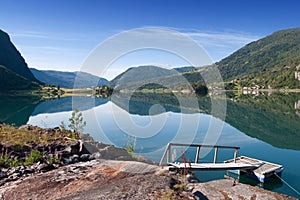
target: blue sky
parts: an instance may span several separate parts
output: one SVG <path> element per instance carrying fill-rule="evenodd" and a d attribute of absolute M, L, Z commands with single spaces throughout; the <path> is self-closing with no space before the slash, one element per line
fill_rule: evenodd
<path fill-rule="evenodd" d="M 0 28 L 10 34 L 12 40 L 24 57 L 29 66 L 41 69 L 49 69 L 69 71 L 80 70 L 81 65 L 92 50 L 100 43 L 109 37 L 122 31 L 136 28 L 152 26 L 167 27 L 185 34 L 192 38 L 204 48 L 211 57 L 213 61 L 217 61 L 233 52 L 248 43 L 282 29 L 295 28 L 300 27 L 300 17 L 299 12 L 300 2 L 295 0 L 273 1 L 254 0 L 250 1 L 194 1 L 188 0 L 184 1 L 176 0 L 106 0 L 89 0 L 85 1 L 69 0 L 53 0 L 49 1 L 31 0 L 1 0 L 0 15 Z M 134 56 L 130 56 L 130 61 L 119 62 L 120 67 L 123 71 L 126 65 L 135 65 L 151 63 L 160 63 L 173 66 L 177 66 L 185 63 L 159 60 L 153 61 L 154 57 L 150 60 L 147 52 L 144 60 L 140 59 L 134 60 Z M 113 74 L 107 74 L 107 78 L 113 78 Z M 143 55 L 139 54 L 139 58 Z"/>

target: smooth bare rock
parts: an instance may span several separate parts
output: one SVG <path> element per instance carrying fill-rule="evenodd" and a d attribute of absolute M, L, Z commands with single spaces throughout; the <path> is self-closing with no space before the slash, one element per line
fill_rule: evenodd
<path fill-rule="evenodd" d="M 94 160 L 87 162 L 83 162 L 61 167 L 58 169 L 47 172 L 48 173 L 35 174 L 25 178 L 21 181 L 9 182 L 0 187 L 0 199 L 10 200 L 11 199 L 50 199 L 119 199 L 123 195 L 125 199 L 156 199 L 158 191 L 166 191 L 168 188 L 168 184 L 169 178 L 165 176 L 159 176 L 154 173 L 161 169 L 157 166 L 148 166 L 147 164 L 129 161 L 124 161 Z"/>
<path fill-rule="evenodd" d="M 192 192 L 200 199 L 221 200 L 236 199 L 255 200 L 253 199 L 266 200 L 295 200 L 296 198 L 262 189 L 262 188 L 250 186 L 245 184 L 237 183 L 233 185 L 233 180 L 223 179 L 222 180 L 218 180 L 202 183 L 193 184 L 189 184 L 188 187 L 193 188 Z"/>
<path fill-rule="evenodd" d="M 49 200 L 56 199 L 66 200 L 99 199 L 155 199 L 168 197 L 170 199 L 216 199 L 220 200 L 239 199 L 247 199 L 251 200 L 258 199 L 264 200 L 279 199 L 296 199 L 291 197 L 248 185 L 237 183 L 232 187 L 232 180 L 219 180 L 202 183 L 187 184 L 188 191 L 176 191 L 170 190 L 170 185 L 173 180 L 173 185 L 179 182 L 167 175 L 168 171 L 167 168 L 163 169 L 157 166 L 133 161 L 99 160 L 100 159 L 86 162 L 81 162 L 61 167 L 45 173 L 31 174 L 31 175 L 15 181 L 6 183 L 0 187 L 0 199 L 4 200 L 23 199 L 21 200 L 38 199 L 45 199 Z"/>

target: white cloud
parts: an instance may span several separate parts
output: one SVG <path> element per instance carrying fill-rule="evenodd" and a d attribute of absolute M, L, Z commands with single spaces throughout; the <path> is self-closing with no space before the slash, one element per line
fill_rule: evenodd
<path fill-rule="evenodd" d="M 71 41 L 85 42 L 89 41 L 92 42 L 99 41 L 97 40 L 92 40 L 90 36 L 84 34 L 74 33 L 49 33 L 34 31 L 18 31 L 20 32 L 10 34 L 13 38 L 22 39 L 26 39 L 45 40 L 66 41 L 68 41 L 73 42 Z"/>
<path fill-rule="evenodd" d="M 221 59 L 226 57 L 235 51 L 239 49 L 245 45 L 262 37 L 262 36 L 257 35 L 250 33 L 243 32 L 234 30 L 214 31 L 206 31 L 194 29 L 182 29 L 171 27 L 152 27 L 157 30 L 161 29 L 163 30 L 170 29 L 178 32 L 174 32 L 171 34 L 175 34 L 173 38 L 179 39 L 183 39 L 185 37 L 180 37 L 181 33 L 191 38 L 196 41 L 199 45 L 203 47 L 207 53 L 211 56 L 214 61 L 217 61 Z M 140 28 L 135 34 L 141 34 L 145 37 L 150 37 L 154 36 L 150 33 L 144 32 Z M 148 26 L 143 28 L 149 28 Z M 178 37 L 175 36 L 178 35 Z"/>
<path fill-rule="evenodd" d="M 38 66 L 48 68 L 52 68 L 57 67 L 58 69 L 63 66 L 71 69 L 80 66 L 84 60 L 93 48 L 107 37 L 98 33 L 89 33 L 85 34 L 81 33 L 57 33 L 22 30 L 11 34 L 15 44 L 24 56 L 30 66 Z M 247 44 L 262 37 L 249 33 L 245 33 L 233 30 L 227 31 L 207 31 L 192 29 L 178 29 L 170 27 L 153 27 L 159 30 L 159 28 L 166 29 L 166 28 L 177 31 L 179 33 L 173 32 L 174 36 L 171 45 L 184 43 L 184 41 L 176 41 L 177 38 L 179 40 L 185 37 L 180 37 L 181 33 L 195 40 L 210 56 L 214 62 L 215 62 L 227 56 Z M 153 63 L 155 62 L 159 63 L 162 61 L 166 64 L 177 66 L 182 63 L 177 64 L 177 60 L 165 58 L 164 59 L 156 60 L 157 57 L 144 58 L 143 56 L 139 56 L 132 60 L 144 63 L 149 60 Z M 139 38 L 152 39 L 154 33 L 142 31 L 144 29 L 140 29 L 134 33 Z M 123 62 L 125 63 L 119 65 L 122 66 L 122 70 L 130 65 L 134 66 L 134 63 Z M 121 47 L 124 42 L 125 47 L 129 42 L 126 40 L 113 46 Z M 169 35 L 164 35 L 162 30 L 162 36 L 161 40 L 169 40 Z M 116 74 L 116 70 L 112 70 L 111 73 Z M 102 40 L 97 40 L 101 38 Z"/>
<path fill-rule="evenodd" d="M 235 31 L 214 32 L 212 31 L 190 30 L 181 30 L 181 32 L 192 38 L 200 44 L 210 55 L 213 59 L 215 61 L 217 61 L 229 55 L 235 51 L 239 49 L 250 42 L 258 40 L 261 36 Z"/>

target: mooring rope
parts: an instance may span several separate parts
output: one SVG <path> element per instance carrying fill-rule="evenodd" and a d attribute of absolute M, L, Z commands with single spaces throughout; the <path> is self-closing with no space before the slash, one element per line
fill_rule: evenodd
<path fill-rule="evenodd" d="M 282 178 L 276 173 L 274 173 L 281 181 L 285 183 L 288 187 L 294 191 L 300 196 L 300 192 L 296 190 L 296 189 L 289 184 Z"/>

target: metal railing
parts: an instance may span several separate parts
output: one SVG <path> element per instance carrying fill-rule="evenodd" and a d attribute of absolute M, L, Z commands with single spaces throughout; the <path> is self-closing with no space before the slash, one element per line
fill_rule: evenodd
<path fill-rule="evenodd" d="M 172 143 L 168 143 L 168 144 L 160 161 L 159 165 L 162 166 L 163 164 L 163 162 L 167 154 L 167 163 L 170 163 L 171 153 L 171 148 L 172 146 L 176 146 L 195 147 L 197 148 L 195 159 L 195 163 L 197 163 L 199 162 L 199 158 L 201 147 L 206 148 L 214 148 L 215 150 L 213 163 L 215 164 L 217 161 L 217 157 L 219 149 L 223 148 L 224 149 L 234 149 L 234 164 L 236 161 L 236 159 L 238 155 L 238 151 L 240 148 L 241 147 L 234 146 L 230 146 L 214 145 L 196 144 L 190 144 Z"/>

